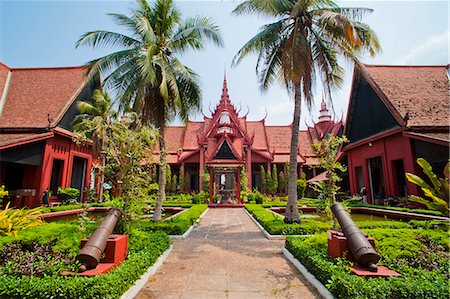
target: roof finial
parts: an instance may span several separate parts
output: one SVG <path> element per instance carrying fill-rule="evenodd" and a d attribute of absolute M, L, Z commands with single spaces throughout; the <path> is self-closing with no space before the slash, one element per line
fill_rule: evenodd
<path fill-rule="evenodd" d="M 324 95 L 322 95 L 321 109 L 320 110 L 319 122 L 325 121 L 329 121 L 331 120 L 331 116 L 327 107 L 327 104 L 326 104 Z"/>
<path fill-rule="evenodd" d="M 228 88 L 227 88 L 226 71 L 224 67 L 224 75 L 223 86 L 222 90 L 221 101 L 223 101 L 228 100 L 229 102 Z"/>

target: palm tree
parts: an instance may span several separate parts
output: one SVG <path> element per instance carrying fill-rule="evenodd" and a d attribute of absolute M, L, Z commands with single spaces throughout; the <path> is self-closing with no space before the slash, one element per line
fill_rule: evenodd
<path fill-rule="evenodd" d="M 245 57 L 253 53 L 258 54 L 256 70 L 261 89 L 266 91 L 274 81 L 279 80 L 285 85 L 289 93 L 294 99 L 294 114 L 290 150 L 290 164 L 288 188 L 288 202 L 285 221 L 289 223 L 299 222 L 296 185 L 297 171 L 298 137 L 302 98 L 309 110 L 311 106 L 316 82 L 321 81 L 327 97 L 331 101 L 331 88 L 339 86 L 343 82 L 344 69 L 337 63 L 339 55 L 358 64 L 358 56 L 368 50 L 372 56 L 381 49 L 376 36 L 369 26 L 360 21 L 361 17 L 372 10 L 361 8 L 340 8 L 332 0 L 246 0 L 237 6 L 233 12 L 238 15 L 249 14 L 256 14 L 273 18 L 274 22 L 264 25 L 255 36 L 248 41 L 238 52 L 233 61 L 233 65 L 237 65 Z"/>
<path fill-rule="evenodd" d="M 176 116 L 182 120 L 186 121 L 189 113 L 200 108 L 201 91 L 198 82 L 198 75 L 189 68 L 182 64 L 176 56 L 190 49 L 198 50 L 203 48 L 206 41 L 210 41 L 219 46 L 223 44 L 219 29 L 212 20 L 206 17 L 189 18 L 182 20 L 180 13 L 174 5 L 173 0 L 159 0 L 149 3 L 145 0 L 137 0 L 137 7 L 131 11 L 131 16 L 120 14 L 110 14 L 115 22 L 127 30 L 127 34 L 105 31 L 96 31 L 88 32 L 81 36 L 76 46 L 90 46 L 96 48 L 105 46 L 118 47 L 123 49 L 92 61 L 88 63 L 88 76 L 100 72 L 104 77 L 104 86 L 112 89 L 120 100 L 120 109 L 124 111 L 132 110 L 137 112 L 145 125 L 153 125 L 159 129 L 159 150 L 160 154 L 158 188 L 159 193 L 153 220 L 161 220 L 161 214 L 162 202 L 165 197 L 166 173 L 166 156 L 164 138 L 164 132 L 167 123 Z"/>
<path fill-rule="evenodd" d="M 111 120 L 115 118 L 117 114 L 113 107 L 113 104 L 110 97 L 107 92 L 105 92 L 100 89 L 96 89 L 93 94 L 92 102 L 84 101 L 80 101 L 77 103 L 77 107 L 80 112 L 74 120 L 73 127 L 76 133 L 80 134 L 81 136 L 90 138 L 93 142 L 93 151 L 95 156 L 100 156 L 101 163 L 98 200 L 101 202 L 103 198 L 104 171 L 106 160 L 104 153 L 107 126 L 111 123 Z"/>

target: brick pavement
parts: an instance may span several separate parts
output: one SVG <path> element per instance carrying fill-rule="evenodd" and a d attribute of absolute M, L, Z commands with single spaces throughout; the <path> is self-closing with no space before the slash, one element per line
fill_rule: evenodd
<path fill-rule="evenodd" d="M 199 226 L 195 228 L 187 238 L 174 240 L 172 253 L 157 273 L 149 279 L 146 285 L 135 298 L 139 299 L 158 298 L 243 298 L 247 299 L 256 298 L 303 298 L 307 299 L 320 297 L 307 284 L 299 271 L 286 260 L 281 253 L 281 249 L 284 245 L 284 241 L 266 239 L 243 209 L 210 209 L 203 218 Z"/>

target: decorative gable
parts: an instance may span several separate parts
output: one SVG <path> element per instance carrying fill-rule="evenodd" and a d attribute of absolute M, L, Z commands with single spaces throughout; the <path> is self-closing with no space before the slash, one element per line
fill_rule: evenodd
<path fill-rule="evenodd" d="M 230 146 L 226 140 L 224 140 L 222 144 L 219 148 L 214 157 L 214 160 L 238 160 L 238 159 L 233 152 L 233 151 Z"/>
<path fill-rule="evenodd" d="M 353 143 L 363 139 L 388 130 L 399 127 L 401 126 L 397 121 L 380 96 L 374 89 L 365 77 L 357 70 L 355 70 L 354 80 L 349 107 L 347 122 L 347 126 L 345 134 L 349 139 Z"/>

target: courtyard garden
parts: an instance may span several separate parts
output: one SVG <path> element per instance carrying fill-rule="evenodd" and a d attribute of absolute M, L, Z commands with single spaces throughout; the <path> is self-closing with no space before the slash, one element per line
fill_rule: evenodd
<path fill-rule="evenodd" d="M 61 176 L 63 161 L 53 157 L 52 176 L 42 184 L 41 207 L 35 202 L 28 208 L 13 208 L 14 200 L 5 201 L 0 212 L 0 298 L 119 298 L 138 285 L 138 292 L 153 282 L 146 277 L 157 270 L 153 266 L 168 257 L 174 244 L 179 246 L 169 272 L 160 271 L 158 279 L 167 280 L 165 288 L 178 287 L 173 293 L 180 298 L 189 287 L 198 292 L 220 290 L 220 296 L 246 297 L 250 287 L 253 296 L 284 296 L 283 292 L 316 296 L 288 261 L 280 258 L 280 243 L 270 239 L 285 239 L 284 248 L 336 298 L 375 299 L 450 298 L 449 163 L 444 166 L 444 173 L 435 173 L 425 158 L 417 158 L 417 173 L 406 173 L 397 160 L 396 176 L 405 192 L 407 184 L 414 185 L 420 195 L 386 196 L 382 183 L 376 191 L 384 205 L 368 204 L 366 186 L 354 194 L 342 188 L 349 164 L 344 155 L 344 148 L 350 141 L 342 134 L 343 124 L 331 120 L 325 101 L 332 103 L 331 90 L 341 86 L 345 73 L 339 64 L 341 56 L 358 68 L 360 56 L 366 52 L 373 56 L 381 50 L 376 33 L 361 20 L 372 9 L 358 8 L 341 8 L 331 1 L 241 1 L 233 11 L 234 15 L 263 15 L 278 21 L 266 25 L 237 52 L 232 63 L 236 67 L 248 56 L 257 54 L 257 74 L 261 90 L 266 91 L 275 81 L 280 81 L 294 101 L 293 120 L 289 126 L 290 147 L 275 164 L 275 150 L 268 146 L 264 151 L 253 145 L 255 133 L 243 129 L 247 115 L 242 117 L 230 101 L 225 77 L 220 101 L 210 118 L 205 115 L 201 129 L 195 129 L 194 145 L 186 150 L 174 142 L 176 127 L 169 124 L 177 118 L 188 124 L 190 114 L 201 110 L 201 89 L 197 74 L 178 59 L 189 50 L 199 50 L 209 43 L 219 47 L 224 45 L 219 26 L 209 17 L 184 18 L 171 0 L 137 0 L 129 15 L 111 14 L 112 19 L 123 31 L 117 32 L 98 30 L 86 32 L 76 41 L 76 47 L 117 50 L 86 63 L 85 78 L 96 82 L 89 99 L 77 100 L 71 104 L 71 118 L 70 144 L 85 151 L 83 155 L 93 165 L 79 164 L 71 179 Z M 378 265 L 397 273 L 388 277 L 354 274 L 353 250 L 346 250 L 337 258 L 331 258 L 329 247 L 334 231 L 345 230 L 332 210 L 337 205 L 348 212 L 356 225 L 363 233 L 357 232 L 362 239 L 373 238 L 376 246 L 359 247 L 378 251 Z M 322 116 L 329 128 L 336 126 L 336 130 L 323 131 L 312 139 L 309 156 L 299 153 L 304 141 L 299 140 L 301 109 L 313 106 L 317 83 L 323 86 Z M 119 237 L 126 239 L 119 261 L 105 262 L 108 243 L 118 247 Z M 79 251 L 87 250 L 95 265 L 91 268 Z M 79 189 L 63 185 L 71 185 L 78 172 L 82 173 Z M 21 196 L 35 197 L 35 189 L 21 189 Z M 373 172 L 382 178 L 377 159 L 373 161 Z M 10 195 L 4 186 L 0 186 L 0 200 Z M 350 243 L 350 235 L 336 233 Z M 88 189 L 86 172 L 93 176 Z M 111 267 L 103 272 L 94 272 L 105 265 Z M 291 280 L 306 288 L 291 287 Z M 211 218 L 202 223 L 202 216 L 210 214 Z M 184 130 L 177 138 L 186 139 Z M 57 187 L 48 189 L 47 181 Z M 49 128 L 53 117 L 48 113 Z M 253 150 L 257 163 L 251 160 Z M 311 171 L 308 180 L 304 170 Z M 287 142 L 279 135 L 279 143 Z M 183 265 L 188 259 L 193 265 Z M 192 231 L 195 236 L 187 241 Z"/>

